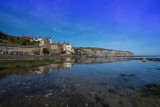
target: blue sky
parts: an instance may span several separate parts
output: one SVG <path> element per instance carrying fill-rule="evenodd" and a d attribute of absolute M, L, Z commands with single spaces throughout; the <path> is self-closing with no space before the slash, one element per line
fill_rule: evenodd
<path fill-rule="evenodd" d="M 50 36 L 52 39 L 52 41 L 58 41 L 62 42 L 64 41 L 73 43 L 75 46 L 90 47 L 99 47 L 101 48 L 112 49 L 130 51 L 135 53 L 135 55 L 160 55 L 160 0 L 0 0 L 0 30 L 11 35 L 20 36 L 23 34 L 27 35 L 31 35 L 35 37 L 41 36 L 42 37 Z"/>

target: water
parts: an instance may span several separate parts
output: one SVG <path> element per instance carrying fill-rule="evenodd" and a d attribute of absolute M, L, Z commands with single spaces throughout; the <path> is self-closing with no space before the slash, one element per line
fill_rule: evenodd
<path fill-rule="evenodd" d="M 160 102 L 159 96 L 155 98 L 149 98 L 151 97 L 143 98 L 139 97 L 139 90 L 145 89 L 145 84 L 152 83 L 160 83 L 160 70 L 157 68 L 160 68 L 160 61 L 148 61 L 144 63 L 139 60 L 132 60 L 121 58 L 112 58 L 108 59 L 104 58 L 99 58 L 77 59 L 73 59 L 67 58 L 68 61 L 72 60 L 72 63 L 55 64 L 51 64 L 43 66 L 38 67 L 26 68 L 4 69 L 0 69 L 0 107 L 137 107 L 147 105 L 148 107 L 153 106 L 159 106 Z M 136 76 L 120 76 L 120 74 L 133 74 Z"/>

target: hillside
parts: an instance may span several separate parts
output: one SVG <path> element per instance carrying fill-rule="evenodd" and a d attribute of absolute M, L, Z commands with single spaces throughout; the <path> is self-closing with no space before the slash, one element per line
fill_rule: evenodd
<path fill-rule="evenodd" d="M 34 45 L 37 43 L 35 41 L 31 42 L 29 41 L 31 40 L 19 37 L 12 36 L 5 33 L 1 31 L 0 32 L 0 43 L 12 44 L 23 45 Z"/>
<path fill-rule="evenodd" d="M 134 53 L 126 51 L 113 50 L 111 49 L 97 48 L 83 47 L 77 47 L 77 48 L 80 53 L 85 55 L 86 54 L 89 56 L 134 56 Z"/>

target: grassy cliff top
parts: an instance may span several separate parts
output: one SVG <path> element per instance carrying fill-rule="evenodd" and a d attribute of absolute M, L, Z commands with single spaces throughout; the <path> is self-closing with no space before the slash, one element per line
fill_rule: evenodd
<path fill-rule="evenodd" d="M 23 45 L 33 45 L 37 44 L 36 41 L 30 42 L 30 40 L 28 39 L 23 38 L 19 37 L 12 36 L 5 33 L 4 32 L 0 31 L 0 43 L 12 44 Z"/>
<path fill-rule="evenodd" d="M 85 51 L 82 49 L 86 49 L 97 50 L 104 51 L 102 50 L 112 51 L 115 49 L 107 49 L 103 48 L 91 47 L 78 47 L 76 48 L 80 50 L 81 51 Z M 114 50 L 117 51 L 122 51 L 120 50 Z M 128 52 L 130 51 L 126 51 L 124 52 Z"/>

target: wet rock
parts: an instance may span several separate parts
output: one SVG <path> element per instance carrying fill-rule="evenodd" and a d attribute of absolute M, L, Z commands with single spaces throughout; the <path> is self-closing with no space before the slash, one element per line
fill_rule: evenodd
<path fill-rule="evenodd" d="M 95 99 L 96 103 L 100 103 L 104 101 L 104 100 L 99 97 L 95 97 Z"/>
<path fill-rule="evenodd" d="M 133 77 L 137 75 L 133 74 L 120 74 L 120 76 L 124 76 Z"/>
<path fill-rule="evenodd" d="M 110 107 L 110 105 L 106 104 L 102 104 L 103 107 Z"/>
<path fill-rule="evenodd" d="M 78 86 L 80 86 L 80 84 L 75 85 Z"/>
<path fill-rule="evenodd" d="M 5 90 L 1 90 L 2 93 L 6 91 Z"/>
<path fill-rule="evenodd" d="M 160 68 L 157 68 L 157 70 L 160 70 Z"/>
<path fill-rule="evenodd" d="M 114 94 L 118 93 L 116 91 L 112 89 L 108 89 L 108 92 Z"/>
<path fill-rule="evenodd" d="M 89 105 L 87 104 L 84 106 L 87 107 Z"/>
<path fill-rule="evenodd" d="M 45 107 L 46 107 L 50 104 L 45 104 Z"/>
<path fill-rule="evenodd" d="M 112 94 L 112 97 L 117 101 L 121 100 L 120 99 L 120 97 L 116 94 Z"/>
<path fill-rule="evenodd" d="M 148 59 L 144 58 L 143 57 L 142 62 L 147 62 L 147 60 Z"/>
<path fill-rule="evenodd" d="M 148 89 L 148 90 L 154 94 L 159 95 L 160 95 L 160 85 L 156 84 L 148 84 L 144 86 Z"/>
<path fill-rule="evenodd" d="M 25 88 L 29 88 L 31 87 L 27 87 Z"/>
<path fill-rule="evenodd" d="M 28 96 L 24 96 L 27 98 L 28 98 Z"/>
<path fill-rule="evenodd" d="M 48 97 L 52 95 L 52 93 L 49 93 L 44 96 L 47 97 Z"/>

